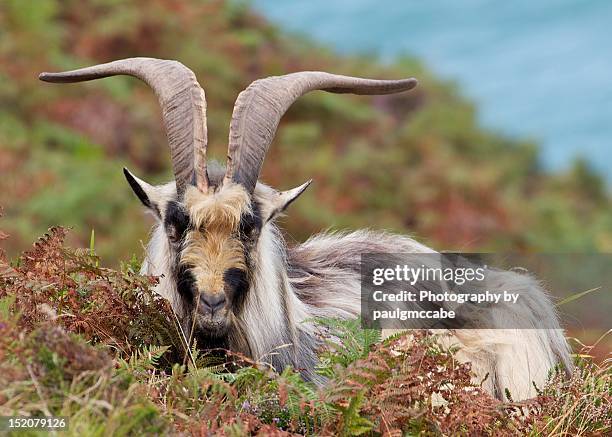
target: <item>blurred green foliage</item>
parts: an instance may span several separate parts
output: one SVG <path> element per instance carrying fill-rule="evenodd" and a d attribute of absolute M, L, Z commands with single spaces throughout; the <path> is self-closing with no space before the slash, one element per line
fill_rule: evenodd
<path fill-rule="evenodd" d="M 121 169 L 124 164 L 152 183 L 170 179 L 169 156 L 156 100 L 152 92 L 134 78 L 120 77 L 78 85 L 50 85 L 37 81 L 38 72 L 64 70 L 131 56 L 146 56 L 177 59 L 194 70 L 207 93 L 210 154 L 218 159 L 224 158 L 231 110 L 236 95 L 256 78 L 300 70 L 322 70 L 367 77 L 394 78 L 416 76 L 421 85 L 411 93 L 392 96 L 368 97 L 314 93 L 298 101 L 285 117 L 264 167 L 263 180 L 283 190 L 313 177 L 316 183 L 291 209 L 283 224 L 292 239 L 301 240 L 320 229 L 372 227 L 410 233 L 441 250 L 572 251 L 612 251 L 612 218 L 609 192 L 601 178 L 580 160 L 567 172 L 549 175 L 539 168 L 537 144 L 511 139 L 485 129 L 478 125 L 476 109 L 452 83 L 441 81 L 417 60 L 406 56 L 389 65 L 368 57 L 341 57 L 300 37 L 285 34 L 252 12 L 246 2 L 155 0 L 143 1 L 12 0 L 0 2 L 0 203 L 6 211 L 1 226 L 12 235 L 7 248 L 13 256 L 50 225 L 73 226 L 73 244 L 86 247 L 93 228 L 96 232 L 96 250 L 111 265 L 142 251 L 138 241 L 145 239 L 149 222 L 144 220 L 139 203 L 123 180 Z"/>

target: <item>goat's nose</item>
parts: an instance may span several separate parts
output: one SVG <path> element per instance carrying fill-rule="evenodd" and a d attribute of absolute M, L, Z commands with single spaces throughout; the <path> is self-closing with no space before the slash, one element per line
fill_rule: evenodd
<path fill-rule="evenodd" d="M 200 302 L 203 307 L 207 310 L 213 313 L 223 308 L 226 302 L 226 299 L 224 293 L 206 294 L 202 293 L 200 296 Z"/>

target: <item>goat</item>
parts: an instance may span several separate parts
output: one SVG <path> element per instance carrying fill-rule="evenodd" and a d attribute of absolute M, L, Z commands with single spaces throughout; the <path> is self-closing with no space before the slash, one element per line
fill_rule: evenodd
<path fill-rule="evenodd" d="M 122 74 L 134 76 L 146 82 L 155 92 L 160 103 L 171 155 L 175 180 L 165 185 L 152 186 L 124 168 L 125 177 L 137 197 L 156 219 L 141 273 L 160 277 L 156 292 L 169 300 L 187 336 L 194 336 L 202 348 L 224 348 L 270 364 L 279 371 L 289 366 L 299 370 L 305 379 L 321 383 L 315 369 L 319 339 L 313 318 L 354 318 L 360 315 L 360 255 L 364 253 L 436 253 L 431 249 L 406 236 L 365 230 L 317 235 L 294 247 L 287 245 L 274 220 L 309 187 L 310 181 L 287 191 L 276 191 L 258 180 L 265 156 L 282 116 L 295 100 L 309 91 L 322 90 L 333 93 L 388 94 L 410 90 L 417 85 L 416 79 L 374 80 L 308 71 L 256 80 L 238 96 L 231 120 L 226 168 L 206 161 L 207 135 L 205 95 L 193 72 L 179 62 L 149 58 L 131 58 L 62 73 L 41 73 L 40 80 L 59 83 L 84 81 Z M 517 400 L 535 395 L 534 385 L 542 386 L 552 368 L 560 363 L 570 372 L 571 363 L 568 346 L 547 295 L 532 277 L 504 271 L 496 276 L 499 283 L 512 290 L 522 289 L 529 297 L 520 312 L 512 307 L 504 307 L 500 314 L 521 318 L 527 326 L 537 328 L 539 320 L 554 320 L 554 329 L 483 329 L 438 331 L 442 343 L 459 346 L 458 358 L 471 362 L 477 380 L 485 379 L 483 387 L 500 400 L 507 388 Z"/>

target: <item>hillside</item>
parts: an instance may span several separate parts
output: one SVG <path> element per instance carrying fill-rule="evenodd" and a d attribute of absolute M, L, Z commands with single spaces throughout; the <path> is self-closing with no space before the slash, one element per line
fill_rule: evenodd
<path fill-rule="evenodd" d="M 119 77 L 88 84 L 58 86 L 37 82 L 37 72 L 69 69 L 119 58 L 142 55 L 178 59 L 193 69 L 206 91 L 209 108 L 210 154 L 219 159 L 225 157 L 229 119 L 236 94 L 256 78 L 299 70 L 325 70 L 351 75 L 387 78 L 416 76 L 421 84 L 415 92 L 377 98 L 314 93 L 300 100 L 287 114 L 264 167 L 263 180 L 284 189 L 314 177 L 312 190 L 292 206 L 285 224 L 288 235 L 299 241 L 324 228 L 356 228 L 366 226 L 408 232 L 442 250 L 568 251 L 612 251 L 612 219 L 610 197 L 601 178 L 578 161 L 567 174 L 545 174 L 538 166 L 538 145 L 504 137 L 479 127 L 474 106 L 450 83 L 440 81 L 417 60 L 406 57 L 386 66 L 369 57 L 340 57 L 319 46 L 284 34 L 251 12 L 242 1 L 137 1 L 113 6 L 113 2 L 44 0 L 35 2 L 5 1 L 0 6 L 0 161 L 0 204 L 6 209 L 2 225 L 12 236 L 6 247 L 12 257 L 52 225 L 72 226 L 72 245 L 87 246 L 92 228 L 96 233 L 96 245 L 104 263 L 112 265 L 141 252 L 139 240 L 145 239 L 148 227 L 137 202 L 122 178 L 121 167 L 126 164 L 138 175 L 156 182 L 170 179 L 169 158 L 156 98 L 143 84 L 131 78 Z"/>

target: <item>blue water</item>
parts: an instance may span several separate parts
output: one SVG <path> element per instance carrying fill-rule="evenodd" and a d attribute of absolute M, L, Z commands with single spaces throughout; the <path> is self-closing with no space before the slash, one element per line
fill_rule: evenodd
<path fill-rule="evenodd" d="M 402 53 L 416 55 L 438 74 L 459 83 L 463 93 L 478 104 L 480 121 L 487 127 L 518 137 L 538 140 L 542 147 L 542 164 L 549 169 L 565 169 L 577 155 L 585 157 L 612 182 L 612 44 L 612 0 L 514 0 L 505 2 L 497 0 L 305 0 L 290 1 L 253 0 L 254 6 L 270 19 L 287 29 L 307 35 L 322 43 L 331 44 L 338 53 L 374 53 L 387 61 Z"/>

